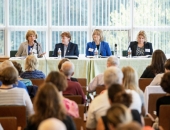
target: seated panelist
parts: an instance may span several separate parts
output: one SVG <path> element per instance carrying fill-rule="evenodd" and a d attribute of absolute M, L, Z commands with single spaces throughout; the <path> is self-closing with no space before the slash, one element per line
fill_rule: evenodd
<path fill-rule="evenodd" d="M 131 49 L 132 56 L 139 56 L 152 55 L 153 51 L 152 44 L 153 43 L 147 42 L 147 38 L 145 32 L 146 31 L 140 31 L 137 36 L 137 41 L 134 41 L 130 42 L 130 44 L 128 48 L 132 48 Z"/>
<path fill-rule="evenodd" d="M 98 29 L 95 29 L 92 35 L 93 39 L 93 40 L 92 42 L 88 42 L 86 48 L 86 56 L 94 56 L 94 52 L 96 47 L 98 51 L 98 53 L 99 55 L 104 56 L 109 56 L 111 55 L 111 51 L 108 43 L 104 41 L 103 40 L 103 35 L 102 30 Z"/>
<path fill-rule="evenodd" d="M 61 37 L 61 39 L 62 43 L 57 43 L 55 46 L 55 48 L 52 56 L 54 57 L 58 57 L 58 53 L 59 47 L 61 51 L 61 55 L 62 57 L 69 56 L 79 56 L 78 45 L 71 42 L 70 43 L 71 38 L 71 34 L 68 32 L 64 32 L 60 35 Z"/>
<path fill-rule="evenodd" d="M 42 52 L 42 48 L 40 44 L 36 41 L 37 37 L 38 37 L 36 32 L 33 30 L 28 30 L 26 34 L 26 40 L 28 40 L 22 43 L 21 44 L 15 56 L 18 57 L 24 56 L 25 57 L 28 55 L 36 53 L 34 54 L 38 54 L 38 57 L 42 57 L 45 53 Z M 37 51 L 38 49 L 38 53 Z"/>

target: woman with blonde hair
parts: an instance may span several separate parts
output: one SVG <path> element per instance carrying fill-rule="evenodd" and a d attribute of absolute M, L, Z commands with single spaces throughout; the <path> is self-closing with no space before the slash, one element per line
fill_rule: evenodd
<path fill-rule="evenodd" d="M 111 55 L 111 51 L 108 43 L 102 40 L 104 40 L 103 38 L 103 34 L 102 30 L 98 29 L 95 29 L 92 35 L 93 39 L 93 40 L 92 42 L 88 42 L 86 48 L 86 56 L 94 56 L 94 52 L 97 47 L 98 53 L 99 55 L 104 56 L 109 56 Z"/>
<path fill-rule="evenodd" d="M 60 120 L 65 124 L 67 129 L 74 130 L 75 130 L 75 126 L 73 120 L 68 116 L 67 116 L 61 100 L 60 95 L 56 87 L 51 83 L 45 83 L 39 88 L 34 101 L 34 109 L 35 113 L 29 118 L 26 130 L 37 130 L 39 125 L 42 121 L 47 119 L 50 118 L 56 118 Z"/>
<path fill-rule="evenodd" d="M 145 115 L 144 100 L 144 95 L 142 91 L 139 87 L 138 82 L 138 77 L 136 72 L 132 67 L 128 66 L 127 67 L 123 67 L 122 69 L 123 75 L 123 84 L 124 88 L 128 91 L 129 90 L 130 92 L 130 90 L 134 91 L 138 93 L 142 102 L 141 112 L 143 116 L 144 115 Z M 140 105 L 139 103 L 138 105 Z"/>
<path fill-rule="evenodd" d="M 28 30 L 26 34 L 26 40 L 28 40 L 22 43 L 21 44 L 15 56 L 18 57 L 25 56 L 26 58 L 26 56 L 34 53 L 37 54 L 38 57 L 42 57 L 45 53 L 42 52 L 42 48 L 40 44 L 38 42 L 37 44 L 36 38 L 37 40 L 38 36 L 36 32 L 37 31 L 32 30 Z"/>
<path fill-rule="evenodd" d="M 152 44 L 153 43 L 147 42 L 147 37 L 145 31 L 140 31 L 137 36 L 137 41 L 134 41 L 130 42 L 130 44 L 128 48 L 129 49 L 130 47 L 131 51 L 132 56 L 139 56 L 152 55 L 153 51 Z"/>
<path fill-rule="evenodd" d="M 26 79 L 44 79 L 45 78 L 45 74 L 41 71 L 37 70 L 37 67 L 38 63 L 37 59 L 34 55 L 31 55 L 27 56 L 25 63 L 25 72 L 22 73 L 20 77 Z"/>

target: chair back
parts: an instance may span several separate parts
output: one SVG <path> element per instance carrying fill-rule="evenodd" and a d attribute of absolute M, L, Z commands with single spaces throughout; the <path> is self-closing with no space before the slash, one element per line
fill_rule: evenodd
<path fill-rule="evenodd" d="M 53 51 L 49 51 L 49 57 L 52 57 Z"/>
<path fill-rule="evenodd" d="M 154 78 L 140 78 L 139 81 L 139 85 L 140 89 L 144 92 L 147 85 L 148 86 L 150 84 L 153 79 Z"/>
<path fill-rule="evenodd" d="M 167 94 L 163 93 L 165 94 L 155 93 L 153 94 L 149 94 L 148 108 L 148 113 L 149 113 L 155 118 L 156 118 L 156 114 L 155 116 L 154 111 L 156 111 L 156 103 L 159 98 L 164 96 Z"/>
<path fill-rule="evenodd" d="M 144 120 L 145 126 L 151 126 L 152 128 L 153 122 L 149 117 L 144 117 Z"/>
<path fill-rule="evenodd" d="M 17 50 L 11 50 L 10 53 L 10 57 L 15 57 L 15 56 L 17 52 Z"/>
<path fill-rule="evenodd" d="M 104 85 L 100 85 L 102 86 L 97 86 L 96 89 L 96 95 L 100 94 L 102 91 L 106 89 Z"/>
<path fill-rule="evenodd" d="M 32 84 L 38 86 L 38 87 L 44 83 L 45 79 L 30 79 L 32 82 Z"/>
<path fill-rule="evenodd" d="M 17 118 L 15 117 L 0 117 L 0 123 L 3 129 L 6 130 L 17 130 Z"/>
<path fill-rule="evenodd" d="M 78 104 L 82 104 L 82 96 L 80 95 L 63 95 L 64 97 L 76 102 Z"/>
<path fill-rule="evenodd" d="M 75 122 L 76 130 L 85 130 L 85 125 L 84 120 L 83 122 L 81 118 L 73 118 L 74 124 Z"/>
<path fill-rule="evenodd" d="M 87 86 L 87 79 L 85 78 L 77 78 L 77 79 L 81 86 Z"/>
<path fill-rule="evenodd" d="M 162 126 L 164 130 L 170 130 L 170 105 L 162 105 L 160 106 L 159 115 L 159 126 Z"/>
<path fill-rule="evenodd" d="M 0 117 L 16 117 L 17 119 L 17 127 L 21 127 L 22 130 L 24 130 L 26 126 L 27 122 L 26 121 L 26 107 L 24 106 L 19 106 L 15 105 L 13 106 L 0 106 Z"/>

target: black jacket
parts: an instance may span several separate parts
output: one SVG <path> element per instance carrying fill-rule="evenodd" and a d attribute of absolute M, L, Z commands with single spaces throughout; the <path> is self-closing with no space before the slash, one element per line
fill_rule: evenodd
<path fill-rule="evenodd" d="M 67 50 L 65 55 L 70 56 L 79 56 L 78 45 L 71 42 L 69 42 Z M 55 45 L 55 48 L 52 56 L 55 57 L 59 56 L 58 55 L 58 48 L 62 49 L 61 50 L 61 54 L 62 52 L 61 56 L 64 57 L 64 44 L 60 43 L 59 43 Z"/>
<path fill-rule="evenodd" d="M 144 44 L 144 55 L 152 55 L 153 52 L 152 43 L 146 42 Z M 128 48 L 130 47 L 132 52 L 132 56 L 136 56 L 136 51 L 138 42 L 136 41 L 132 41 L 134 42 L 130 42 L 130 44 Z M 146 50 L 147 49 L 149 50 Z"/>

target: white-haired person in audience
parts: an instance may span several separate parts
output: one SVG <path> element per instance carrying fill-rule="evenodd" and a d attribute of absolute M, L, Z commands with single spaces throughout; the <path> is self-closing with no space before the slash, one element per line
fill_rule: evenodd
<path fill-rule="evenodd" d="M 102 73 L 98 75 L 89 83 L 88 87 L 88 91 L 91 92 L 95 91 L 96 87 L 104 85 L 104 74 Z M 114 56 L 110 56 L 109 58 L 108 56 L 107 63 L 107 67 L 114 66 L 118 67 L 119 65 L 119 59 L 118 58 Z"/>
<path fill-rule="evenodd" d="M 67 130 L 65 124 L 63 122 L 56 118 L 50 118 L 48 119 L 47 119 L 41 122 L 38 128 L 38 130 Z"/>
<path fill-rule="evenodd" d="M 46 78 L 45 82 L 50 82 L 54 84 L 58 90 L 60 94 L 62 101 L 66 109 L 68 115 L 69 115 L 73 117 L 77 118 L 79 117 L 79 113 L 78 106 L 75 102 L 66 98 L 62 95 L 62 92 L 66 89 L 68 85 L 67 84 L 67 80 L 63 73 L 61 73 L 57 71 L 51 71 Z"/>
<path fill-rule="evenodd" d="M 0 88 L 0 105 L 22 105 L 26 106 L 26 112 L 27 116 L 29 116 L 33 114 L 33 106 L 30 98 L 28 94 L 25 90 L 25 89 L 20 88 L 16 87 L 14 89 L 13 84 L 17 83 L 18 75 L 18 74 L 17 70 L 13 67 L 6 67 L 6 68 L 0 71 L 0 80 L 2 83 L 1 87 Z"/>
<path fill-rule="evenodd" d="M 68 86 L 64 92 L 63 90 L 63 95 L 81 95 L 82 97 L 82 103 L 85 103 L 85 95 L 80 84 L 81 83 L 75 82 L 70 80 L 71 77 L 74 73 L 74 64 L 72 62 L 68 61 L 67 61 L 63 63 L 60 71 L 67 77 L 67 80 Z"/>
<path fill-rule="evenodd" d="M 156 85 L 160 85 L 161 80 L 164 74 L 164 73 L 160 73 L 162 74 L 157 74 L 150 84 L 152 86 Z M 170 72 L 170 59 L 167 59 L 164 65 L 165 71 L 165 73 L 169 72 Z"/>
<path fill-rule="evenodd" d="M 11 61 L 7 60 L 3 61 L 0 65 L 0 70 L 2 70 L 6 68 L 7 67 L 14 67 L 13 63 Z M 24 89 L 28 92 L 26 85 L 22 82 L 18 80 L 17 79 L 17 83 L 12 85 L 14 86 L 13 87 L 23 88 Z M 1 87 L 2 83 L 0 80 L 0 85 Z"/>
<path fill-rule="evenodd" d="M 96 129 L 97 122 L 100 117 L 105 115 L 107 111 L 107 110 L 110 106 L 110 104 L 108 100 L 108 92 L 107 88 L 108 89 L 110 85 L 115 84 L 122 84 L 122 80 L 123 76 L 122 71 L 117 67 L 110 67 L 106 69 L 104 73 L 104 84 L 106 88 L 106 90 L 101 94 L 94 98 L 94 99 L 91 103 L 88 110 L 86 126 L 87 130 L 92 130 Z"/>
<path fill-rule="evenodd" d="M 41 71 L 37 70 L 38 63 L 37 58 L 33 55 L 28 55 L 25 62 L 25 73 L 24 71 L 21 75 L 21 78 L 28 79 L 44 79 L 45 78 L 45 74 Z"/>
<path fill-rule="evenodd" d="M 60 97 L 61 97 L 58 90 L 54 84 L 50 83 L 43 83 L 38 90 L 37 94 L 36 94 L 34 102 L 34 110 L 35 112 L 28 120 L 27 126 L 25 130 L 37 130 L 41 122 L 47 119 L 52 118 L 56 118 L 62 121 L 65 125 L 67 129 L 68 130 L 76 130 L 75 125 L 71 117 L 67 115 L 66 116 L 66 112 Z"/>
<path fill-rule="evenodd" d="M 144 99 L 144 96 L 143 91 L 139 88 L 138 81 L 138 77 L 136 72 L 132 67 L 128 66 L 127 67 L 123 67 L 122 69 L 123 75 L 123 86 L 125 87 L 126 91 L 127 92 L 132 94 L 134 104 L 132 104 L 134 105 L 130 107 L 132 107 L 139 111 L 139 113 L 143 115 L 144 117 L 145 115 Z"/>

